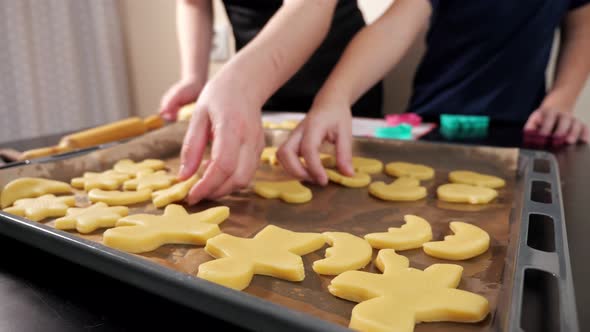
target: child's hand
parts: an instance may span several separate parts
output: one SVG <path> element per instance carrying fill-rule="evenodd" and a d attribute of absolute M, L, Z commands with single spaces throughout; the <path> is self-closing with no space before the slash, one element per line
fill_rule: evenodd
<path fill-rule="evenodd" d="M 336 152 L 337 166 L 341 173 L 350 176 L 354 175 L 352 164 L 352 120 L 350 107 L 342 103 L 321 103 L 314 105 L 306 117 L 291 134 L 287 140 L 280 148 L 277 154 L 278 159 L 285 170 L 292 175 L 300 179 L 314 182 L 324 185 L 329 181 L 320 159 L 319 149 L 323 141 L 328 141 L 336 146 Z M 300 161 L 299 156 L 304 157 L 305 165 Z"/>
<path fill-rule="evenodd" d="M 168 90 L 161 99 L 160 114 L 163 118 L 169 121 L 176 121 L 177 115 L 181 107 L 196 101 L 200 94 L 204 84 L 195 79 L 186 79 L 178 82 L 168 89 Z"/>
<path fill-rule="evenodd" d="M 588 143 L 590 139 L 590 131 L 587 125 L 573 114 L 571 111 L 561 111 L 557 108 L 541 107 L 531 114 L 524 128 L 526 130 L 535 131 L 544 136 L 551 136 L 555 138 L 563 138 L 569 144 L 575 144 L 578 142 Z"/>

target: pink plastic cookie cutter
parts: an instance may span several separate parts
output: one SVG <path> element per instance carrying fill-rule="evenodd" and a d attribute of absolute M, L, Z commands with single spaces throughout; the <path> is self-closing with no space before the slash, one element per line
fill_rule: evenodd
<path fill-rule="evenodd" d="M 414 113 L 403 113 L 401 114 L 391 114 L 386 116 L 385 119 L 388 125 L 392 126 L 396 126 L 402 124 L 408 124 L 414 127 L 419 126 L 422 122 L 422 118 L 418 115 Z"/>

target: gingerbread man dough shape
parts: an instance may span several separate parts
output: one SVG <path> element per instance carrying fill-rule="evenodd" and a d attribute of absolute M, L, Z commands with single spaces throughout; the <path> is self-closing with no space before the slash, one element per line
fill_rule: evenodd
<path fill-rule="evenodd" d="M 344 175 L 334 170 L 330 169 L 326 169 L 326 173 L 330 181 L 337 183 L 343 186 L 353 188 L 358 188 L 365 187 L 370 184 L 371 178 L 368 174 L 360 172 L 355 172 L 354 176 L 350 177 Z"/>
<path fill-rule="evenodd" d="M 124 251 L 132 253 L 140 253 L 152 251 L 165 244 L 184 244 L 203 245 L 209 239 L 217 235 L 221 232 L 218 225 L 227 219 L 229 215 L 229 208 L 224 206 L 217 207 L 193 214 L 188 214 L 182 206 L 171 204 L 166 207 L 162 216 L 143 214 L 132 215 L 121 219 L 117 222 L 116 228 L 107 229 L 102 237 L 105 245 Z"/>
<path fill-rule="evenodd" d="M 384 274 L 377 274 L 359 271 L 347 271 L 332 280 L 329 286 L 330 293 L 340 298 L 359 303 L 353 308 L 349 327 L 355 330 L 364 331 L 383 331 L 410 332 L 414 330 L 415 324 L 422 322 L 478 322 L 483 320 L 489 312 L 489 303 L 484 297 L 467 291 L 456 289 L 461 279 L 463 269 L 460 265 L 446 264 L 435 264 L 430 266 L 423 271 L 409 267 L 409 260 L 405 257 L 397 254 L 391 249 L 380 250 L 375 261 L 376 265 Z"/>
<path fill-rule="evenodd" d="M 486 204 L 490 202 L 498 196 L 498 192 L 494 189 L 463 184 L 451 183 L 453 184 L 445 184 L 438 187 L 437 192 L 438 198 L 443 201 L 455 203 L 484 204 Z"/>
<path fill-rule="evenodd" d="M 270 276 L 290 281 L 302 281 L 305 277 L 304 265 L 301 256 L 319 249 L 325 244 L 325 238 L 319 233 L 297 233 L 277 227 L 269 224 L 252 239 L 234 237 L 227 234 L 221 234 L 207 241 L 205 249 L 208 253 L 218 259 L 199 265 L 198 277 L 238 290 L 246 289 L 255 274 Z"/>
<path fill-rule="evenodd" d="M 427 196 L 427 191 L 425 187 L 421 186 L 419 180 L 412 178 L 400 178 L 389 184 L 389 185 L 381 181 L 371 183 L 369 187 L 369 193 L 374 196 L 380 199 L 390 201 L 414 201 L 422 199 Z"/>
<path fill-rule="evenodd" d="M 149 170 L 157 171 L 165 168 L 165 164 L 164 161 L 155 159 L 146 159 L 141 162 L 137 163 L 129 159 L 124 159 L 119 161 L 114 165 L 113 169 L 118 172 L 122 173 L 127 174 L 132 177 L 136 176 L 138 172 Z"/>
<path fill-rule="evenodd" d="M 383 163 L 379 160 L 371 158 L 357 157 L 352 157 L 352 165 L 355 171 L 364 173 L 369 174 L 374 174 L 382 172 L 383 168 Z"/>
<path fill-rule="evenodd" d="M 195 174 L 187 180 L 180 182 L 167 189 L 159 190 L 152 193 L 152 201 L 155 207 L 159 208 L 167 205 L 171 203 L 183 200 L 188 194 L 193 185 L 198 181 L 199 177 Z"/>
<path fill-rule="evenodd" d="M 55 220 L 55 228 L 62 230 L 69 230 L 76 229 L 79 233 L 84 234 L 90 233 L 100 228 L 107 228 L 114 227 L 119 219 L 128 215 L 128 208 L 121 206 L 109 207 L 104 203 L 100 202 L 85 208 L 71 208 L 67 210 L 66 216 Z"/>
<path fill-rule="evenodd" d="M 126 174 L 111 170 L 100 173 L 92 172 L 85 172 L 82 177 L 73 178 L 71 181 L 71 185 L 76 188 L 83 189 L 86 191 L 89 191 L 96 188 L 106 190 L 117 190 L 124 182 L 131 177 L 127 174 Z"/>
<path fill-rule="evenodd" d="M 162 170 L 155 172 L 151 169 L 138 172 L 136 178 L 126 181 L 123 188 L 126 190 L 135 190 L 140 191 L 146 189 L 154 191 L 169 188 L 176 181 L 176 177 L 167 173 L 167 172 Z"/>
<path fill-rule="evenodd" d="M 287 203 L 297 204 L 309 202 L 312 198 L 312 193 L 310 189 L 302 185 L 299 181 L 293 180 L 289 181 L 280 181 L 276 182 L 268 181 L 262 181 L 256 182 L 253 189 L 255 193 L 262 197 L 269 199 L 273 199 L 278 198 Z"/>
<path fill-rule="evenodd" d="M 405 215 L 404 218 L 405 224 L 398 228 L 389 228 L 388 232 L 378 233 L 372 233 L 365 235 L 365 239 L 369 242 L 372 247 L 378 249 L 385 249 L 406 250 L 420 248 L 425 243 L 432 240 L 432 230 L 430 225 L 425 219 L 412 215 Z"/>
<path fill-rule="evenodd" d="M 505 181 L 501 178 L 494 176 L 469 171 L 458 170 L 449 173 L 449 181 L 453 183 L 465 184 L 477 186 L 481 186 L 490 188 L 494 189 L 501 188 L 505 186 Z"/>
<path fill-rule="evenodd" d="M 414 178 L 420 180 L 429 180 L 433 178 L 435 173 L 433 168 L 425 165 L 420 164 L 416 164 L 404 162 L 391 162 L 386 165 L 385 169 L 386 173 L 392 176 L 399 177 L 407 177 Z"/>
<path fill-rule="evenodd" d="M 424 252 L 430 256 L 437 258 L 451 260 L 466 260 L 480 255 L 484 253 L 489 249 L 490 243 L 490 235 L 482 229 L 474 225 L 462 222 L 450 222 L 450 227 L 454 234 L 445 236 L 444 241 L 437 241 L 424 243 L 423 248 Z"/>
<path fill-rule="evenodd" d="M 33 221 L 40 221 L 47 218 L 54 217 L 61 217 L 65 215 L 68 208 L 75 205 L 75 196 L 65 196 L 57 197 L 51 194 L 47 194 L 36 198 L 26 198 L 17 200 L 12 207 L 4 209 L 4 211 L 12 214 L 26 218 Z"/>
<path fill-rule="evenodd" d="M 313 269 L 316 273 L 324 275 L 337 275 L 347 271 L 360 269 L 364 267 L 371 261 L 372 253 L 372 248 L 367 241 L 363 239 L 348 233 L 338 232 L 326 232 L 322 234 L 325 237 L 326 241 L 331 247 L 326 249 L 325 255 L 325 259 L 320 260 L 313 262 Z"/>
<path fill-rule="evenodd" d="M 108 204 L 109 206 L 122 205 L 130 205 L 139 203 L 144 202 L 150 200 L 152 191 L 148 189 L 144 189 L 139 191 L 106 191 L 99 189 L 92 189 L 88 194 L 89 200 L 94 203 L 98 202 L 102 202 Z"/>
<path fill-rule="evenodd" d="M 0 201 L 1 208 L 5 208 L 10 206 L 17 200 L 25 198 L 33 198 L 48 194 L 63 194 L 72 192 L 70 185 L 66 183 L 42 178 L 35 178 L 26 177 L 22 178 L 16 179 L 7 184 L 2 191 Z"/>

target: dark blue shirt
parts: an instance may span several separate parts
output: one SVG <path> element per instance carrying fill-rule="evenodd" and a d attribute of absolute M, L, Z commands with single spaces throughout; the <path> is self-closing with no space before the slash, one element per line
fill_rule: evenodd
<path fill-rule="evenodd" d="M 414 83 L 414 91 L 408 110 L 433 119 L 442 113 L 488 115 L 492 120 L 523 124 L 528 117 L 540 104 L 546 93 L 545 72 L 550 56 L 554 33 L 570 10 L 590 2 L 590 0 L 471 0 L 431 0 L 433 12 L 426 41 L 427 51 L 417 71 Z"/>

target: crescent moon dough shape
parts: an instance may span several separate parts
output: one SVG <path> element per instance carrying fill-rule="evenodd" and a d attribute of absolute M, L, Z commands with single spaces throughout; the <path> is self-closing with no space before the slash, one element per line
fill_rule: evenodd
<path fill-rule="evenodd" d="M 364 173 L 369 174 L 374 174 L 382 172 L 383 168 L 383 163 L 379 160 L 371 158 L 357 157 L 352 157 L 352 165 L 355 171 Z"/>
<path fill-rule="evenodd" d="M 433 168 L 425 165 L 420 164 L 416 164 L 404 162 L 391 162 L 386 165 L 385 170 L 386 173 L 392 176 L 399 177 L 407 177 L 414 178 L 420 180 L 429 180 L 433 178 L 435 173 Z"/>
<path fill-rule="evenodd" d="M 313 269 L 316 273 L 324 275 L 337 275 L 347 271 L 360 269 L 364 267 L 371 261 L 372 253 L 372 248 L 366 240 L 348 233 L 340 232 L 325 232 L 323 234 L 327 243 L 333 246 L 325 250 L 325 259 L 320 260 L 313 262 Z"/>
<path fill-rule="evenodd" d="M 94 203 L 99 202 L 105 203 L 110 206 L 126 205 L 130 205 L 150 200 L 152 192 L 150 189 L 145 189 L 138 191 L 106 191 L 99 189 L 93 189 L 88 193 L 88 197 L 90 201 Z"/>
<path fill-rule="evenodd" d="M 327 169 L 326 168 L 326 172 L 330 181 L 340 184 L 345 187 L 356 188 L 365 187 L 370 184 L 371 178 L 368 174 L 360 172 L 355 172 L 354 176 L 350 177 L 343 175 L 335 170 Z"/>
<path fill-rule="evenodd" d="M 505 186 L 505 181 L 501 178 L 495 176 L 468 171 L 458 170 L 449 173 L 449 181 L 455 183 L 472 185 L 477 186 L 481 186 L 495 189 L 497 188 L 501 188 Z"/>
<path fill-rule="evenodd" d="M 486 204 L 490 202 L 498 196 L 498 192 L 491 188 L 475 186 L 464 184 L 457 184 L 454 183 L 450 184 L 445 184 L 438 187 L 437 192 L 438 198 L 443 201 L 455 203 L 484 204 Z"/>
<path fill-rule="evenodd" d="M 404 218 L 405 224 L 399 228 L 389 228 L 388 232 L 378 233 L 372 233 L 365 235 L 365 238 L 373 248 L 380 249 L 385 249 L 406 250 L 420 248 L 425 243 L 432 240 L 432 230 L 430 225 L 425 219 L 412 215 L 406 215 Z"/>
<path fill-rule="evenodd" d="M 299 181 L 292 180 L 290 181 L 279 181 L 275 182 L 271 181 L 260 181 L 255 183 L 253 191 L 260 196 L 269 199 L 273 199 L 278 198 L 287 203 L 297 204 L 309 202 L 312 198 L 312 193 L 310 189 L 302 185 Z"/>
<path fill-rule="evenodd" d="M 11 205 L 17 200 L 25 198 L 34 198 L 48 194 L 63 194 L 72 192 L 71 186 L 67 183 L 48 179 L 40 178 L 23 177 L 12 181 L 7 184 L 2 191 L 0 201 L 1 208 L 5 208 Z"/>
<path fill-rule="evenodd" d="M 450 227 L 454 234 L 445 236 L 444 241 L 440 241 L 430 242 L 423 244 L 423 251 L 430 256 L 437 258 L 451 260 L 466 260 L 480 255 L 484 253 L 489 249 L 490 243 L 490 238 L 489 234 L 479 227 L 467 223 L 454 221 L 450 223 Z"/>
<path fill-rule="evenodd" d="M 369 187 L 369 193 L 374 196 L 380 199 L 390 201 L 414 201 L 422 199 L 427 196 L 427 191 L 425 187 L 421 186 L 417 179 L 409 178 L 399 178 L 389 185 L 381 181 L 371 183 Z"/>

